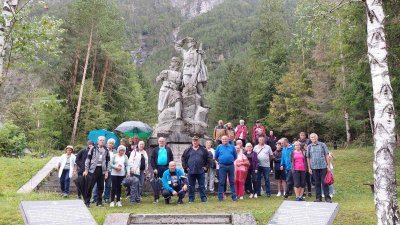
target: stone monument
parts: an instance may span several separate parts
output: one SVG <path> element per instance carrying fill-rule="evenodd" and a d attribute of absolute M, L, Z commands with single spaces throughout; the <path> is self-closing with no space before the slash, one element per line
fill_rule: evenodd
<path fill-rule="evenodd" d="M 197 48 L 195 38 L 187 37 L 175 43 L 175 48 L 181 55 L 183 59 L 181 63 L 178 57 L 172 57 L 170 64 L 169 69 L 161 71 L 156 80 L 157 82 L 162 81 L 162 85 L 159 94 L 158 109 L 159 113 L 158 122 L 155 132 L 159 136 L 164 136 L 169 141 L 180 143 L 183 142 L 190 142 L 190 137 L 196 135 L 202 137 L 207 136 L 208 108 L 205 104 L 204 93 L 204 88 L 208 79 L 208 72 L 204 61 L 205 54 L 201 46 Z M 188 49 L 184 49 L 184 45 L 187 45 Z"/>
<path fill-rule="evenodd" d="M 161 71 L 155 80 L 162 83 L 159 94 L 158 105 L 158 123 L 155 129 L 154 135 L 150 140 L 150 145 L 157 146 L 157 138 L 161 136 L 166 138 L 174 153 L 175 159 L 179 165 L 180 157 L 184 149 L 188 147 L 191 142 L 191 137 L 195 136 L 199 136 L 203 145 L 205 139 L 208 139 L 207 132 L 208 113 L 209 109 L 205 102 L 204 93 L 204 89 L 208 79 L 208 72 L 205 63 L 205 53 L 202 49 L 202 44 L 197 49 L 197 43 L 193 37 L 187 37 L 175 43 L 175 48 L 182 58 L 182 62 L 177 56 L 172 58 L 170 64 L 169 69 Z"/>

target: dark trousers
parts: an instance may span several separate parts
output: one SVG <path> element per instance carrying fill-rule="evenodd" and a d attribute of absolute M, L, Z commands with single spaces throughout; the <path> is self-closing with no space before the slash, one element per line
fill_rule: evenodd
<path fill-rule="evenodd" d="M 307 190 L 310 194 L 312 192 L 311 181 L 311 176 L 309 172 L 307 170 L 306 173 L 306 180 L 305 180 L 307 188 Z"/>
<path fill-rule="evenodd" d="M 223 199 L 224 188 L 226 183 L 227 178 L 228 176 L 230 187 L 230 188 L 232 195 L 232 200 L 236 201 L 236 192 L 234 184 L 234 165 L 226 165 L 220 164 L 219 171 L 219 177 L 218 196 L 219 200 L 222 201 Z"/>
<path fill-rule="evenodd" d="M 178 193 L 178 197 L 181 201 L 185 196 L 186 192 L 184 191 L 183 190 L 183 185 L 179 185 L 176 187 L 172 189 Z M 173 192 L 168 191 L 170 190 L 163 189 L 162 194 L 165 199 L 169 200 L 172 196 L 172 194 Z"/>
<path fill-rule="evenodd" d="M 252 170 L 254 169 L 249 169 L 248 172 L 246 179 L 245 187 L 245 191 L 251 194 L 255 194 L 257 185 L 257 182 L 256 178 L 257 174 Z"/>
<path fill-rule="evenodd" d="M 203 202 L 207 201 L 205 185 L 205 173 L 201 173 L 203 174 L 190 174 L 188 175 L 189 189 L 189 202 L 193 202 L 195 199 L 195 191 L 196 179 L 199 185 L 200 197 L 202 202 Z"/>
<path fill-rule="evenodd" d="M 65 169 L 64 171 L 63 169 L 59 182 L 60 180 L 60 186 L 62 193 L 67 194 L 69 194 L 70 184 L 70 179 L 69 174 L 70 170 L 69 169 Z"/>
<path fill-rule="evenodd" d="M 158 172 L 157 175 L 159 178 L 162 178 L 163 174 L 167 169 L 168 171 L 168 166 L 163 166 L 157 165 L 157 168 L 156 168 Z"/>
<path fill-rule="evenodd" d="M 257 176 L 257 186 L 256 191 L 258 196 L 262 195 L 261 194 L 261 184 L 262 176 L 264 176 L 266 193 L 268 195 L 272 194 L 271 193 L 270 183 L 269 176 L 271 170 L 269 167 L 265 167 L 259 166 Z"/>
<path fill-rule="evenodd" d="M 114 202 L 116 196 L 116 200 L 117 202 L 120 201 L 121 197 L 121 192 L 122 184 L 121 186 L 122 181 L 124 178 L 124 176 L 111 176 L 111 181 L 112 185 L 111 192 L 111 202 Z"/>
<path fill-rule="evenodd" d="M 85 200 L 85 204 L 89 205 L 90 203 L 91 193 L 95 183 L 96 185 L 97 183 L 97 204 L 102 204 L 102 196 L 104 188 L 104 179 L 105 177 L 102 170 L 102 166 L 97 166 L 94 172 L 88 174 L 90 180 L 89 187 L 89 191 L 88 195 Z"/>
<path fill-rule="evenodd" d="M 82 195 L 81 191 L 78 187 L 77 190 L 77 194 L 79 199 Z M 78 172 L 78 177 L 81 177 L 83 174 L 84 173 Z"/>
<path fill-rule="evenodd" d="M 105 180 L 104 196 L 105 201 L 106 200 L 110 200 L 110 193 L 112 189 L 112 182 L 111 178 L 112 180 L 111 176 L 107 176 L 109 177 L 106 179 Z M 109 172 L 109 175 L 111 174 L 110 170 Z"/>
<path fill-rule="evenodd" d="M 312 169 L 313 176 L 315 181 L 316 197 L 316 199 L 322 200 L 321 189 L 321 184 L 325 197 L 326 200 L 331 199 L 329 193 L 329 186 L 324 183 L 324 181 L 327 171 L 326 167 L 325 169 Z"/>
<path fill-rule="evenodd" d="M 286 188 L 285 193 L 286 191 L 286 196 L 287 196 L 292 193 L 294 186 L 293 173 L 291 169 L 289 171 L 288 169 L 286 180 L 287 185 Z"/>

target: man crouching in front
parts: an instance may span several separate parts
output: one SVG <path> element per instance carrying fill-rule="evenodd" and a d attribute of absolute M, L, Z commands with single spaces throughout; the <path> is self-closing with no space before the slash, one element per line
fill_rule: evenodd
<path fill-rule="evenodd" d="M 162 176 L 162 183 L 164 190 L 163 188 L 162 194 L 165 199 L 165 204 L 170 204 L 171 196 L 178 196 L 178 200 L 177 203 L 179 204 L 183 204 L 183 198 L 184 198 L 187 191 L 187 179 L 184 174 L 182 170 L 178 168 L 176 168 L 176 163 L 173 161 L 171 161 L 168 166 L 168 170 L 165 171 Z"/>

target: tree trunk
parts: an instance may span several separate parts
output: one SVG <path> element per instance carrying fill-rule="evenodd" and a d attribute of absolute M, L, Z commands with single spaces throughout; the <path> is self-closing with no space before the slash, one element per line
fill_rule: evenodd
<path fill-rule="evenodd" d="M 105 64 L 102 77 L 100 88 L 99 91 L 102 92 L 103 92 L 105 84 L 107 74 L 109 67 L 109 59 L 107 56 L 106 59 Z"/>
<path fill-rule="evenodd" d="M 79 67 L 80 54 L 80 50 L 78 47 L 75 53 L 75 61 L 74 70 L 71 82 L 71 87 L 69 95 L 69 99 L 71 100 L 74 93 L 74 91 L 76 84 L 78 71 Z"/>
<path fill-rule="evenodd" d="M 4 58 L 5 58 L 8 46 L 5 39 L 6 33 L 10 32 L 10 28 L 12 25 L 14 19 L 15 13 L 16 8 L 18 4 L 18 0 L 4 0 L 3 3 L 3 8 L 2 15 L 4 19 L 4 24 L 0 24 L 0 86 L 2 85 L 5 78 L 4 71 Z"/>
<path fill-rule="evenodd" d="M 373 167 L 374 171 L 374 198 L 377 221 L 377 225 L 392 225 L 399 224 L 399 213 L 397 197 L 396 176 L 396 172 L 394 152 L 396 145 L 394 108 L 392 91 L 387 60 L 387 53 L 384 26 L 385 17 L 383 9 L 383 4 L 382 0 L 366 0 L 367 14 L 367 35 L 368 53 L 372 80 L 374 104 L 374 161 Z"/>
<path fill-rule="evenodd" d="M 95 48 L 94 51 L 94 56 L 92 68 L 91 73 L 91 80 L 94 81 L 94 77 L 95 69 L 97 61 L 97 48 Z"/>
<path fill-rule="evenodd" d="M 79 95 L 77 107 L 75 115 L 74 123 L 73 128 L 71 139 L 71 144 L 74 144 L 76 136 L 77 128 L 78 123 L 79 119 L 81 105 L 83 94 L 85 81 L 88 65 L 90 54 L 92 44 L 93 30 L 93 24 L 92 24 L 87 51 L 86 56 L 83 74 L 82 77 L 82 81 L 81 83 Z"/>
<path fill-rule="evenodd" d="M 349 123 L 349 115 L 347 110 L 345 110 L 345 116 L 344 114 L 345 119 L 346 135 L 346 139 L 347 145 L 349 145 L 351 140 L 350 126 Z"/>

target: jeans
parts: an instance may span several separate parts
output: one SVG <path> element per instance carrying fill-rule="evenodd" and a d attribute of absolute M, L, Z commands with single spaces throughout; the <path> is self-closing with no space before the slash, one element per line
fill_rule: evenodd
<path fill-rule="evenodd" d="M 109 177 L 106 179 L 105 180 L 104 198 L 106 201 L 109 200 L 110 200 L 110 194 L 112 187 L 112 183 L 111 176 L 107 176 Z M 111 174 L 110 170 L 109 172 L 109 175 Z"/>
<path fill-rule="evenodd" d="M 226 165 L 220 164 L 219 167 L 219 177 L 218 196 L 219 200 L 222 201 L 223 199 L 224 188 L 226 181 L 226 180 L 228 176 L 230 187 L 230 188 L 232 195 L 232 200 L 235 201 L 236 201 L 236 193 L 234 183 L 234 165 Z"/>
<path fill-rule="evenodd" d="M 272 170 L 268 167 L 265 167 L 259 166 L 257 176 L 257 186 L 256 191 L 258 196 L 262 195 L 261 194 L 261 182 L 262 176 L 264 176 L 265 182 L 266 194 L 269 195 L 271 194 L 270 182 L 269 178 L 270 170 Z"/>
<path fill-rule="evenodd" d="M 168 166 L 163 166 L 157 165 L 156 168 L 158 172 L 157 175 L 160 179 L 161 178 L 163 177 L 163 173 L 167 170 L 168 170 Z"/>
<path fill-rule="evenodd" d="M 285 193 L 286 191 L 286 196 L 287 196 L 292 193 L 294 187 L 293 172 L 291 169 L 288 169 L 286 173 L 287 173 L 286 176 L 286 184 L 287 182 Z"/>
<path fill-rule="evenodd" d="M 63 170 L 60 179 L 59 177 L 60 181 L 60 185 L 62 193 L 67 194 L 69 194 L 70 184 L 69 169 L 64 169 L 66 170 Z"/>
<path fill-rule="evenodd" d="M 205 188 L 212 192 L 214 191 L 215 176 L 216 170 L 210 168 L 206 174 L 205 175 Z"/>
<path fill-rule="evenodd" d="M 245 191 L 251 193 L 249 194 L 254 194 L 256 193 L 257 181 L 257 174 L 252 170 L 254 169 L 249 169 L 248 172 L 245 185 Z"/>
<path fill-rule="evenodd" d="M 327 200 L 330 199 L 329 193 L 329 189 L 328 185 L 325 184 L 324 181 L 326 174 L 327 170 L 326 168 L 324 169 L 312 169 L 312 173 L 315 180 L 316 198 L 317 199 L 321 200 L 322 198 L 322 194 L 321 185 L 325 196 L 326 201 Z"/>
<path fill-rule="evenodd" d="M 203 174 L 189 174 L 188 178 L 189 184 L 189 202 L 193 202 L 195 198 L 195 191 L 196 179 L 199 185 L 200 195 L 200 197 L 202 202 L 203 202 L 207 201 L 205 185 L 205 173 L 201 173 Z"/>
<path fill-rule="evenodd" d="M 186 192 L 184 191 L 183 190 L 183 185 L 178 185 L 177 187 L 173 188 L 178 194 L 179 201 L 180 200 L 182 200 L 185 196 Z M 172 193 L 168 190 L 167 189 L 163 189 L 162 194 L 164 198 L 168 200 L 172 197 Z"/>

